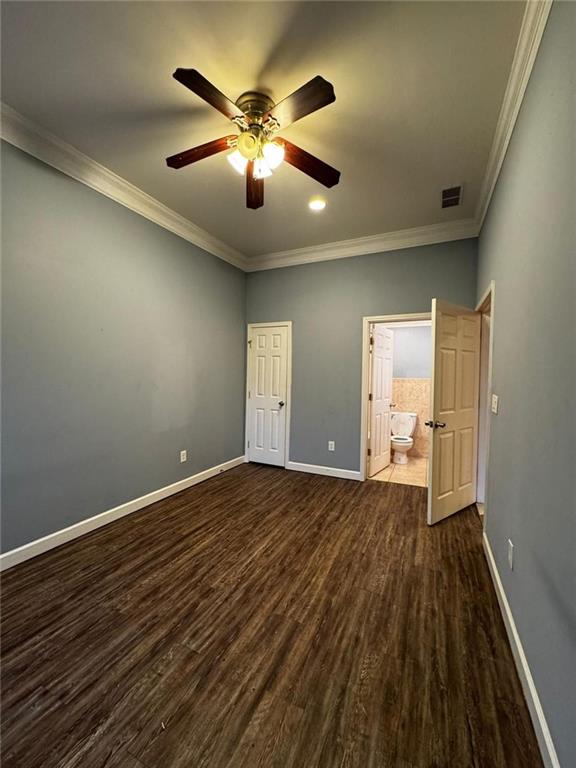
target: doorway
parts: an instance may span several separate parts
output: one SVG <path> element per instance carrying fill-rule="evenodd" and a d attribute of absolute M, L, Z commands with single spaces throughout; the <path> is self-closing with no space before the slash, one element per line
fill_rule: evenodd
<path fill-rule="evenodd" d="M 365 330 L 368 353 L 365 357 L 363 369 L 363 428 L 362 441 L 364 457 L 363 476 L 378 481 L 427 487 L 429 437 L 425 422 L 429 419 L 431 387 L 431 314 L 422 313 L 415 315 L 387 316 L 365 318 Z"/>
<path fill-rule="evenodd" d="M 493 309 L 495 285 L 493 280 L 484 295 L 479 302 L 476 308 L 481 316 L 479 394 L 478 454 L 477 467 L 477 499 L 476 503 L 479 514 L 483 517 L 485 512 L 487 485 L 489 439 L 491 415 L 492 346 L 493 332 Z"/>
<path fill-rule="evenodd" d="M 291 367 L 292 325 L 290 321 L 281 322 L 249 324 L 247 338 L 246 435 L 245 457 L 247 461 L 251 461 L 285 467 L 289 459 L 289 451 L 291 388 Z"/>
<path fill-rule="evenodd" d="M 426 314 L 367 317 L 363 318 L 363 342 L 361 432 L 361 448 L 360 463 L 362 480 L 369 478 L 375 466 L 371 465 L 373 435 L 377 435 L 378 428 L 375 422 L 378 411 L 373 409 L 374 396 L 370 399 L 372 385 L 378 387 L 377 379 L 373 379 L 372 361 L 374 345 L 371 335 L 378 324 L 391 325 L 421 320 L 431 320 L 432 360 L 429 418 L 424 422 L 428 429 L 429 463 L 428 467 L 427 522 L 432 525 L 477 502 L 477 492 L 479 433 L 480 361 L 481 313 L 475 309 L 453 304 L 435 297 L 431 303 L 431 312 Z M 385 424 L 381 414 L 387 409 L 379 402 L 381 425 Z M 393 414 L 392 393 L 389 400 L 389 411 Z M 381 444 L 385 438 L 377 437 Z"/>

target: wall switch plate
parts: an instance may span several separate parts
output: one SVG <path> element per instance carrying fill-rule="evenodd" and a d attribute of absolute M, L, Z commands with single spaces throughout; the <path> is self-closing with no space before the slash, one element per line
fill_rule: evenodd
<path fill-rule="evenodd" d="M 180 462 L 183 463 L 187 461 L 187 452 L 186 450 L 182 450 L 181 452 L 180 450 Z"/>
<path fill-rule="evenodd" d="M 328 441 L 328 450 L 331 451 L 335 451 L 335 441 Z"/>
<path fill-rule="evenodd" d="M 508 540 L 508 562 L 510 570 L 513 570 L 514 562 L 514 546 L 513 542 L 509 539 Z"/>
<path fill-rule="evenodd" d="M 491 399 L 491 409 L 492 413 L 497 414 L 498 412 L 498 395 L 494 394 L 492 394 Z"/>

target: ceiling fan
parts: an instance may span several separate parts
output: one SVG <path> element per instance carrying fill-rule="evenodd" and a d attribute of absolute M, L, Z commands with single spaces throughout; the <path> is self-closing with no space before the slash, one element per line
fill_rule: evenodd
<path fill-rule="evenodd" d="M 340 172 L 309 153 L 283 138 L 276 137 L 276 132 L 307 115 L 335 101 L 334 86 L 318 75 L 276 105 L 266 94 L 255 91 L 249 91 L 242 94 L 235 103 L 230 100 L 196 70 L 179 68 L 174 72 L 173 77 L 230 119 L 240 130 L 239 134 L 228 135 L 184 151 L 167 158 L 166 162 L 169 167 L 178 169 L 215 154 L 229 150 L 228 161 L 240 173 L 246 176 L 246 204 L 248 208 L 256 209 L 264 205 L 264 178 L 271 176 L 273 171 L 283 160 L 327 187 L 332 187 L 339 182 Z"/>

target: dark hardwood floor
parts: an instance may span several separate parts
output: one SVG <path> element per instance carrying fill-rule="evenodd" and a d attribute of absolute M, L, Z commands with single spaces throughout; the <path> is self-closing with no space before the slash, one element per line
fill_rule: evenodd
<path fill-rule="evenodd" d="M 430 529 L 425 523 L 425 489 L 379 482 L 360 483 L 246 464 L 5 573 L 2 604 L 3 768 L 335 768 L 530 768 L 542 765 L 482 550 L 480 521 L 472 508 Z"/>

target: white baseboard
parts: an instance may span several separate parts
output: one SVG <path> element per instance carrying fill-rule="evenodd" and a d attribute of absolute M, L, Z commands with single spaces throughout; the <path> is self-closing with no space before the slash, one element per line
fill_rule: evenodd
<path fill-rule="evenodd" d="M 291 461 L 288 461 L 285 468 L 290 470 L 329 476 L 359 481 L 362 480 L 361 473 L 360 471 L 349 470 L 337 468 L 309 464 Z"/>
<path fill-rule="evenodd" d="M 210 478 L 220 473 L 244 463 L 246 457 L 240 456 L 145 495 L 103 512 L 5 553 L 0 556 L 0 572 L 81 536 L 125 516 Z"/>
<path fill-rule="evenodd" d="M 486 532 L 483 533 L 483 546 L 508 635 L 516 665 L 530 713 L 544 763 L 547 768 L 561 768 L 534 681 L 523 648 L 515 623 L 512 612 L 505 593 Z"/>

